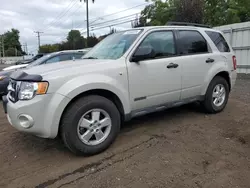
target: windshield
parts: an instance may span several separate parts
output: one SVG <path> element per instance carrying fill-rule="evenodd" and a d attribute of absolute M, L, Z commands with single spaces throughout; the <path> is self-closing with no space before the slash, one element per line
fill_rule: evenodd
<path fill-rule="evenodd" d="M 117 59 L 121 57 L 128 49 L 139 35 L 140 34 L 142 30 L 140 29 L 136 30 L 132 30 L 121 32 L 115 33 L 109 36 L 104 39 L 99 43 L 82 58 L 84 59 Z"/>

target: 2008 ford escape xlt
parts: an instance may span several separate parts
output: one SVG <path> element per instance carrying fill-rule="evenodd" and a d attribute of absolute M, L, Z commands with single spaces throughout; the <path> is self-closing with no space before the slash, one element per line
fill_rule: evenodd
<path fill-rule="evenodd" d="M 10 124 L 20 131 L 46 138 L 54 138 L 59 134 L 67 147 L 76 154 L 91 155 L 99 153 L 108 148 L 118 135 L 122 121 L 127 121 L 134 117 L 152 112 L 193 102 L 200 101 L 206 111 L 210 113 L 219 113 L 226 107 L 230 92 L 235 83 L 236 77 L 236 58 L 233 51 L 224 38 L 222 33 L 210 28 L 187 24 L 186 26 L 164 26 L 137 28 L 112 34 L 98 44 L 79 61 L 75 62 L 63 62 L 59 64 L 44 65 L 13 73 L 8 89 L 8 95 L 3 97 L 3 101 Z"/>

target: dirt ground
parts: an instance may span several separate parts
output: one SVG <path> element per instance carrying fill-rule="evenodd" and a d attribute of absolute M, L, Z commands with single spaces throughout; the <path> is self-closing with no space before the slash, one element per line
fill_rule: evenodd
<path fill-rule="evenodd" d="M 122 128 L 121 133 L 111 148 L 101 154 L 90 157 L 76 157 L 65 148 L 59 140 L 49 140 L 38 138 L 18 132 L 8 124 L 2 109 L 0 111 L 0 187 L 34 187 L 38 188 L 53 187 L 72 188 L 76 187 L 113 188 L 174 188 L 215 188 L 219 187 L 230 188 L 237 188 L 250 187 L 250 117 L 249 113 L 250 107 L 250 79 L 238 79 L 237 84 L 231 96 L 227 107 L 222 113 L 215 115 L 208 115 L 201 113 L 196 105 L 189 105 L 138 118 L 128 123 Z"/>

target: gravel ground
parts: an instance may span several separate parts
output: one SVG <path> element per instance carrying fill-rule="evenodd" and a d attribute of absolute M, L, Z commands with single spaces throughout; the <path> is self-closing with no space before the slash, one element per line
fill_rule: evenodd
<path fill-rule="evenodd" d="M 0 187 L 33 187 L 41 188 L 48 187 L 61 187 L 65 188 L 84 187 L 107 188 L 154 188 L 184 188 L 189 187 L 196 188 L 215 188 L 219 187 L 232 188 L 250 187 L 250 144 L 250 118 L 249 114 L 250 106 L 250 79 L 238 79 L 227 106 L 222 113 L 215 115 L 207 115 L 200 112 L 198 105 L 189 105 L 142 117 L 135 119 L 128 123 L 122 128 L 121 133 L 111 148 L 101 154 L 90 157 L 77 157 L 71 154 L 62 144 L 60 140 L 46 140 L 18 132 L 8 124 L 2 109 L 0 111 Z"/>

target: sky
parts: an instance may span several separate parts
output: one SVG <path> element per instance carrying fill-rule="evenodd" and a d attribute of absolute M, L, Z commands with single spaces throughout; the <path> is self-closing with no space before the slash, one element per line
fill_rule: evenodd
<path fill-rule="evenodd" d="M 30 0 L 26 1 L 20 0 L 0 0 L 0 35 L 12 28 L 18 29 L 20 32 L 20 40 L 21 44 L 27 43 L 29 53 L 36 53 L 38 48 L 37 35 L 34 31 L 41 31 L 41 44 L 50 44 L 62 41 L 66 39 L 68 32 L 72 29 L 77 29 L 81 31 L 86 38 L 86 7 L 84 3 L 79 0 Z M 111 27 L 101 28 L 101 27 L 110 25 L 115 23 L 124 22 L 136 18 L 136 14 L 140 12 L 146 5 L 145 0 L 126 0 L 122 1 L 114 0 L 95 0 L 95 3 L 92 3 L 92 0 L 89 0 L 90 34 L 94 34 L 97 36 L 108 33 Z M 114 26 L 115 29 L 120 30 L 131 28 L 131 23 L 126 23 Z M 125 16 L 129 17 L 115 21 L 109 22 L 110 21 Z"/>

